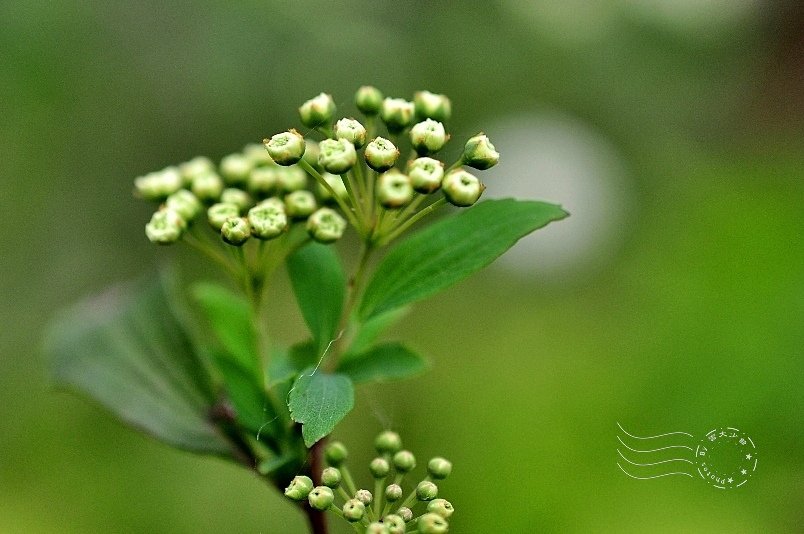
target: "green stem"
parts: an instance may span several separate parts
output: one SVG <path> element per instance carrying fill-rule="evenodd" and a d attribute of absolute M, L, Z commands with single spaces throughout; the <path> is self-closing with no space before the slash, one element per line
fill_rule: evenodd
<path fill-rule="evenodd" d="M 184 240 L 190 247 L 200 252 L 220 265 L 229 273 L 236 277 L 239 276 L 237 269 L 233 266 L 227 257 L 210 248 L 203 242 L 191 234 L 189 233 L 185 233 Z"/>
<path fill-rule="evenodd" d="M 440 198 L 411 217 L 398 226 L 384 237 L 379 240 L 378 245 L 381 246 L 385 246 L 398 237 L 411 226 L 429 214 L 446 204 L 446 199 L 442 197 Z"/>
<path fill-rule="evenodd" d="M 378 517 L 382 517 L 381 512 L 383 507 L 383 503 L 384 495 L 383 488 L 384 478 L 375 479 L 374 494 L 374 509 L 375 513 Z"/>
<path fill-rule="evenodd" d="M 309 163 L 302 159 L 298 163 L 298 165 L 311 175 L 323 187 L 328 191 L 354 228 L 359 228 L 359 225 L 355 217 L 354 210 L 345 203 L 339 196 L 332 187 L 321 175 L 317 170 L 312 167 Z"/>
<path fill-rule="evenodd" d="M 363 213 L 362 206 L 359 201 L 359 193 L 355 193 L 355 187 L 353 187 L 352 180 L 348 172 L 341 175 L 340 176 L 349 196 L 350 202 L 353 207 L 353 212 L 359 224 L 360 225 L 356 228 L 361 236 L 364 234 L 366 225 Z"/>

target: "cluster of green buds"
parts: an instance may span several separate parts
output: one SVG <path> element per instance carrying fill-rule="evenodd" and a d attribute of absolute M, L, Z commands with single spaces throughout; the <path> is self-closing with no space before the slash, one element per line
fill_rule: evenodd
<path fill-rule="evenodd" d="M 373 490 L 358 488 L 346 464 L 348 453 L 346 447 L 340 442 L 330 442 L 325 451 L 325 458 L 329 466 L 320 473 L 320 486 L 316 486 L 308 476 L 296 476 L 284 492 L 291 500 L 305 502 L 316 510 L 329 511 L 350 523 L 356 532 L 370 534 L 401 534 L 406 533 L 439 534 L 448 532 L 449 526 L 448 520 L 454 511 L 450 502 L 440 497 L 437 483 L 449 476 L 453 465 L 443 457 L 432 458 L 427 465 L 427 474 L 405 494 L 405 478 L 416 469 L 416 457 L 409 451 L 403 449 L 401 437 L 393 431 L 384 431 L 376 437 L 375 444 L 378 456 L 369 462 L 368 471 L 374 481 Z"/>

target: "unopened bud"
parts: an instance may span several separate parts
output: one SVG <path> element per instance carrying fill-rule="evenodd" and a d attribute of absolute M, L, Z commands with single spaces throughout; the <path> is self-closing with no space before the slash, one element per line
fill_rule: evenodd
<path fill-rule="evenodd" d="M 419 517 L 416 524 L 419 532 L 423 534 L 443 534 L 449 531 L 449 527 L 447 522 L 444 518 L 437 514 L 428 512 Z"/>
<path fill-rule="evenodd" d="M 384 523 L 375 521 L 369 524 L 366 528 L 365 534 L 390 534 L 388 527 Z"/>
<path fill-rule="evenodd" d="M 235 246 L 241 246 L 251 237 L 251 228 L 247 218 L 239 217 L 234 217 L 226 220 L 221 228 L 221 235 L 224 241 L 229 244 Z"/>
<path fill-rule="evenodd" d="M 344 199 L 348 197 L 348 193 L 342 178 L 338 175 L 325 172 L 321 174 L 321 175 L 324 180 L 335 192 L 339 198 Z M 324 201 L 334 200 L 331 192 L 320 183 L 316 182 L 318 197 Z"/>
<path fill-rule="evenodd" d="M 273 160 L 263 144 L 252 143 L 245 146 L 242 153 L 249 160 L 253 167 L 271 166 L 275 164 Z"/>
<path fill-rule="evenodd" d="M 274 193 L 278 185 L 278 178 L 281 171 L 289 168 L 274 166 L 266 166 L 262 167 L 255 167 L 250 173 L 247 182 L 247 188 L 252 194 L 258 197 L 265 197 Z"/>
<path fill-rule="evenodd" d="M 301 501 L 307 498 L 307 497 L 313 488 L 313 482 L 308 476 L 296 476 L 290 483 L 284 492 L 285 496 L 297 501 Z"/>
<path fill-rule="evenodd" d="M 226 183 L 232 185 L 240 185 L 245 183 L 251 170 L 254 166 L 251 160 L 242 154 L 237 153 L 228 155 L 223 158 L 220 163 L 220 172 Z"/>
<path fill-rule="evenodd" d="M 357 91 L 355 95 L 355 105 L 362 113 L 368 116 L 377 115 L 382 108 L 383 94 L 376 88 L 372 86 L 362 86 Z"/>
<path fill-rule="evenodd" d="M 319 155 L 319 164 L 328 172 L 335 174 L 343 174 L 353 167 L 357 161 L 357 155 L 354 144 L 346 139 L 326 139 L 319 143 L 320 154 Z"/>
<path fill-rule="evenodd" d="M 327 510 L 332 504 L 334 500 L 334 494 L 331 488 L 324 486 L 317 486 L 308 494 L 308 501 L 311 507 L 317 510 Z"/>
<path fill-rule="evenodd" d="M 206 173 L 215 172 L 215 168 L 213 162 L 208 158 L 201 156 L 199 156 L 179 165 L 179 170 L 184 182 L 185 186 L 189 186 L 196 176 Z"/>
<path fill-rule="evenodd" d="M 415 111 L 417 116 L 423 118 L 430 118 L 442 122 L 447 121 L 451 115 L 451 103 L 449 98 L 441 94 L 435 94 L 428 91 L 417 91 L 414 96 Z"/>
<path fill-rule="evenodd" d="M 317 210 L 307 219 L 307 230 L 310 236 L 315 240 L 321 243 L 331 243 L 341 238 L 346 228 L 346 221 L 338 213 L 331 209 L 325 207 Z M 340 465 L 331 463 L 333 465 Z"/>
<path fill-rule="evenodd" d="M 328 464 L 334 467 L 338 467 L 345 462 L 348 456 L 348 452 L 345 446 L 340 441 L 334 441 L 329 444 L 325 450 L 325 458 Z"/>
<path fill-rule="evenodd" d="M 471 167 L 481 170 L 485 170 L 492 167 L 498 163 L 500 155 L 495 148 L 486 135 L 481 133 L 469 139 L 465 145 L 463 157 L 463 163 Z"/>
<path fill-rule="evenodd" d="M 410 203 L 413 198 L 414 193 L 410 178 L 406 175 L 395 169 L 391 169 L 378 177 L 376 192 L 377 198 L 382 206 L 391 209 L 395 209 L 400 208 Z"/>
<path fill-rule="evenodd" d="M 305 190 L 299 190 L 290 193 L 284 197 L 285 211 L 289 217 L 297 219 L 305 218 L 311 215 L 316 209 L 316 201 L 312 192 Z"/>
<path fill-rule="evenodd" d="M 403 450 L 396 453 L 393 458 L 394 465 L 397 471 L 401 473 L 407 473 L 413 470 L 416 466 L 415 456 L 411 452 L 406 450 Z"/>
<path fill-rule="evenodd" d="M 390 141 L 381 137 L 377 137 L 366 146 L 364 154 L 367 164 L 374 170 L 378 172 L 383 172 L 393 167 L 398 158 L 400 153 L 396 146 Z"/>
<path fill-rule="evenodd" d="M 243 213 L 255 204 L 254 203 L 250 195 L 246 192 L 237 188 L 226 188 L 221 194 L 220 202 L 223 203 L 233 204 L 239 207 L 240 213 Z"/>
<path fill-rule="evenodd" d="M 252 235 L 257 238 L 265 240 L 274 238 L 282 234 L 288 228 L 288 222 L 283 203 L 277 199 L 270 199 L 252 208 L 248 211 L 248 219 L 251 226 Z"/>
<path fill-rule="evenodd" d="M 179 190 L 183 185 L 183 179 L 177 167 L 169 167 L 161 171 L 153 172 L 137 178 L 134 181 L 136 193 L 141 197 L 147 200 L 158 201 L 163 200 L 173 193 Z"/>
<path fill-rule="evenodd" d="M 339 139 L 344 139 L 350 142 L 357 148 L 361 148 L 366 143 L 366 128 L 358 121 L 354 119 L 342 118 L 336 122 L 334 130 L 335 137 Z"/>
<path fill-rule="evenodd" d="M 385 489 L 385 495 L 386 499 L 390 502 L 396 502 L 402 497 L 403 491 L 400 485 L 396 484 L 390 484 Z"/>
<path fill-rule="evenodd" d="M 291 130 L 276 134 L 269 139 L 263 140 L 268 152 L 271 157 L 277 164 L 285 166 L 292 165 L 298 162 L 302 157 L 305 151 L 305 141 L 302 135 L 292 128 Z"/>
<path fill-rule="evenodd" d="M 285 192 L 291 192 L 304 189 L 307 187 L 307 173 L 301 168 L 297 166 L 279 167 L 278 184 L 280 189 Z"/>
<path fill-rule="evenodd" d="M 444 499 L 435 499 L 428 503 L 427 510 L 428 512 L 435 513 L 446 519 L 450 517 L 453 513 L 454 509 L 450 502 Z"/>
<path fill-rule="evenodd" d="M 218 201 L 224 188 L 223 180 L 219 176 L 213 172 L 204 172 L 193 177 L 191 185 L 191 190 L 202 202 L 209 203 Z"/>
<path fill-rule="evenodd" d="M 374 478 L 379 479 L 383 478 L 387 476 L 390 470 L 390 466 L 388 461 L 384 458 L 376 458 L 371 461 L 369 466 L 369 470 Z"/>
<path fill-rule="evenodd" d="M 321 480 L 324 485 L 331 488 L 336 488 L 340 485 L 342 478 L 340 470 L 334 467 L 326 467 L 322 472 Z"/>
<path fill-rule="evenodd" d="M 342 511 L 345 519 L 350 522 L 357 522 L 361 520 L 365 514 L 365 505 L 360 501 L 356 499 L 351 499 L 344 504 Z"/>
<path fill-rule="evenodd" d="M 400 516 L 396 514 L 390 514 L 383 517 L 382 522 L 388 529 L 388 534 L 404 534 L 406 530 L 405 520 Z"/>
<path fill-rule="evenodd" d="M 354 498 L 358 500 L 368 507 L 373 501 L 373 497 L 372 493 L 368 490 L 364 489 L 360 489 L 355 493 Z"/>
<path fill-rule="evenodd" d="M 388 130 L 393 133 L 399 133 L 413 123 L 415 107 L 413 103 L 400 98 L 384 98 L 380 115 Z"/>
<path fill-rule="evenodd" d="M 452 470 L 452 463 L 445 459 L 440 457 L 435 457 L 428 462 L 427 469 L 430 476 L 434 479 L 438 480 L 447 478 L 450 474 Z"/>
<path fill-rule="evenodd" d="M 227 219 L 239 217 L 239 207 L 233 204 L 223 203 L 215 203 L 207 211 L 207 217 L 210 224 L 216 230 L 220 231 Z"/>
<path fill-rule="evenodd" d="M 413 148 L 421 155 L 437 152 L 443 148 L 449 138 L 442 123 L 431 119 L 427 119 L 414 125 L 410 131 L 410 137 Z"/>
<path fill-rule="evenodd" d="M 382 454 L 390 453 L 391 454 L 398 452 L 402 447 L 402 440 L 398 433 L 388 430 L 389 431 L 384 431 L 376 436 L 374 445 L 377 451 Z"/>
<path fill-rule="evenodd" d="M 442 189 L 448 201 L 455 206 L 464 207 L 470 206 L 476 203 L 485 188 L 481 183 L 477 177 L 461 169 L 456 169 L 446 174 L 442 182 Z"/>
<path fill-rule="evenodd" d="M 426 480 L 420 482 L 417 486 L 416 491 L 417 498 L 422 501 L 430 501 L 436 498 L 438 493 L 438 487 L 433 482 Z"/>
<path fill-rule="evenodd" d="M 151 242 L 158 244 L 165 245 L 174 243 L 179 240 L 186 227 L 186 223 L 183 217 L 175 210 L 168 208 L 163 208 L 153 214 L 150 221 L 146 224 L 145 231 L 146 235 Z"/>
<path fill-rule="evenodd" d="M 197 216 L 201 210 L 202 206 L 196 196 L 189 191 L 182 189 L 170 195 L 167 199 L 165 204 L 167 208 L 176 211 L 184 220 L 189 222 Z"/>
<path fill-rule="evenodd" d="M 444 166 L 441 161 L 427 157 L 420 157 L 408 164 L 408 175 L 414 190 L 420 193 L 427 194 L 434 192 L 440 188 L 444 173 Z"/>
<path fill-rule="evenodd" d="M 336 107 L 332 96 L 321 92 L 319 95 L 305 102 L 299 109 L 301 123 L 310 128 L 329 125 L 333 118 Z"/>
<path fill-rule="evenodd" d="M 405 523 L 411 522 L 413 518 L 413 514 L 411 509 L 407 507 L 402 507 L 397 510 L 397 514 L 402 518 Z"/>

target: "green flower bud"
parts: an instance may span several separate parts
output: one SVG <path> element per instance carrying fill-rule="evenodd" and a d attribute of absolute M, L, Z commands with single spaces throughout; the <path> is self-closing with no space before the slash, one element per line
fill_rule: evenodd
<path fill-rule="evenodd" d="M 241 154 L 231 154 L 223 158 L 220 163 L 220 172 L 227 184 L 234 185 L 244 184 L 248 178 L 248 176 L 254 165 L 251 160 Z"/>
<path fill-rule="evenodd" d="M 147 200 L 160 201 L 179 190 L 183 185 L 183 179 L 177 167 L 169 167 L 160 171 L 150 173 L 140 177 L 136 178 L 134 182 L 136 194 Z"/>
<path fill-rule="evenodd" d="M 463 161 L 468 166 L 481 170 L 485 170 L 492 167 L 498 163 L 500 156 L 486 135 L 481 133 L 467 140 L 464 148 Z"/>
<path fill-rule="evenodd" d="M 420 482 L 417 486 L 416 491 L 417 498 L 422 501 L 430 501 L 436 498 L 438 493 L 438 487 L 433 482 L 426 480 Z"/>
<path fill-rule="evenodd" d="M 396 146 L 390 141 L 381 137 L 377 137 L 366 146 L 364 154 L 367 164 L 374 170 L 378 172 L 383 172 L 393 167 L 398 158 L 400 153 Z"/>
<path fill-rule="evenodd" d="M 414 125 L 410 131 L 410 137 L 413 148 L 420 154 L 436 153 L 443 148 L 449 138 L 445 131 L 443 124 L 431 119 L 427 119 Z"/>
<path fill-rule="evenodd" d="M 354 498 L 362 503 L 367 506 L 373 502 L 373 496 L 371 492 L 364 489 L 360 489 L 355 493 Z"/>
<path fill-rule="evenodd" d="M 281 190 L 287 192 L 291 192 L 304 189 L 307 187 L 307 173 L 302 168 L 295 166 L 279 167 L 278 184 Z"/>
<path fill-rule="evenodd" d="M 342 118 L 336 122 L 334 130 L 335 137 L 338 139 L 344 139 L 350 142 L 357 148 L 362 147 L 366 141 L 366 128 L 358 121 L 354 119 Z"/>
<path fill-rule="evenodd" d="M 335 103 L 331 95 L 322 92 L 317 96 L 305 102 L 299 109 L 301 123 L 310 128 L 329 125 L 333 118 L 336 108 Z"/>
<path fill-rule="evenodd" d="M 298 219 L 310 216 L 316 209 L 316 201 L 312 192 L 305 190 L 299 190 L 290 193 L 284 197 L 285 209 L 288 216 Z"/>
<path fill-rule="evenodd" d="M 246 242 L 251 236 L 251 228 L 247 218 L 239 217 L 234 217 L 226 220 L 221 228 L 221 236 L 226 243 L 236 246 L 240 246 Z"/>
<path fill-rule="evenodd" d="M 378 89 L 372 86 L 362 86 L 357 91 L 355 95 L 355 105 L 362 113 L 368 116 L 372 116 L 378 114 L 382 107 L 383 95 Z"/>
<path fill-rule="evenodd" d="M 446 174 L 442 182 L 442 188 L 447 199 L 451 203 L 456 206 L 465 207 L 473 205 L 479 198 L 485 188 L 478 178 L 462 169 L 456 169 Z"/>
<path fill-rule="evenodd" d="M 380 115 L 388 130 L 393 133 L 399 133 L 407 127 L 411 125 L 414 119 L 414 112 L 415 108 L 413 103 L 399 98 L 384 98 Z"/>
<path fill-rule="evenodd" d="M 419 91 L 414 94 L 415 113 L 418 117 L 425 118 L 430 118 L 442 122 L 447 121 L 451 115 L 451 103 L 449 98 L 441 94 L 435 94 L 428 91 Z"/>
<path fill-rule="evenodd" d="M 248 159 L 253 167 L 258 167 L 271 166 L 276 165 L 263 144 L 252 143 L 245 146 L 242 152 L 244 157 Z"/>
<path fill-rule="evenodd" d="M 337 175 L 325 172 L 321 176 L 332 188 L 338 196 L 339 198 L 344 199 L 348 197 L 348 193 L 341 177 Z M 324 201 L 328 201 L 333 200 L 333 197 L 329 190 L 316 181 L 316 190 L 320 199 Z"/>
<path fill-rule="evenodd" d="M 354 166 L 357 162 L 357 154 L 354 145 L 349 141 L 345 139 L 326 139 L 319 143 L 320 154 L 319 155 L 319 164 L 328 172 L 335 174 L 343 174 Z"/>
<path fill-rule="evenodd" d="M 374 444 L 377 451 L 381 454 L 389 453 L 392 454 L 398 452 L 402 447 L 402 440 L 398 433 L 389 430 L 381 432 L 376 438 Z"/>
<path fill-rule="evenodd" d="M 450 502 L 444 499 L 435 499 L 428 503 L 427 511 L 431 513 L 435 513 L 439 515 L 445 519 L 447 519 L 454 513 L 454 509 Z"/>
<path fill-rule="evenodd" d="M 189 191 L 182 189 L 170 195 L 167 199 L 165 204 L 167 208 L 176 211 L 185 221 L 189 221 L 195 218 L 200 212 L 202 207 L 200 201 Z"/>
<path fill-rule="evenodd" d="M 371 522 L 367 527 L 365 533 L 368 534 L 390 534 L 388 527 L 384 523 L 380 522 Z"/>
<path fill-rule="evenodd" d="M 260 197 L 265 197 L 271 195 L 277 189 L 280 172 L 284 169 L 291 169 L 292 167 L 265 166 L 263 167 L 255 167 L 250 173 L 247 182 L 247 189 L 254 195 Z"/>
<path fill-rule="evenodd" d="M 387 476 L 390 470 L 390 466 L 388 461 L 384 458 L 376 458 L 371 461 L 369 466 L 369 470 L 374 478 L 379 479 L 383 478 Z"/>
<path fill-rule="evenodd" d="M 223 180 L 219 176 L 213 172 L 204 172 L 193 177 L 191 185 L 191 190 L 202 202 L 209 203 L 218 201 L 224 188 Z"/>
<path fill-rule="evenodd" d="M 405 520 L 401 516 L 394 514 L 389 514 L 382 519 L 383 524 L 388 528 L 388 534 L 404 534 L 406 530 Z"/>
<path fill-rule="evenodd" d="M 252 235 L 257 238 L 265 240 L 274 238 L 282 234 L 288 227 L 288 222 L 283 203 L 277 199 L 270 199 L 267 201 L 263 202 L 252 208 L 248 212 L 248 220 L 251 226 Z"/>
<path fill-rule="evenodd" d="M 428 462 L 427 469 L 430 476 L 434 479 L 438 480 L 447 478 L 450 474 L 452 469 L 452 463 L 445 459 L 440 457 L 435 457 Z"/>
<path fill-rule="evenodd" d="M 401 473 L 407 473 L 413 470 L 416 466 L 415 456 L 411 452 L 406 450 L 403 450 L 396 453 L 393 457 L 393 462 L 397 471 Z"/>
<path fill-rule="evenodd" d="M 153 243 L 164 245 L 171 244 L 178 241 L 186 227 L 186 223 L 183 217 L 175 210 L 168 208 L 163 208 L 153 214 L 145 229 L 146 236 Z"/>
<path fill-rule="evenodd" d="M 317 486 L 308 494 L 308 501 L 311 507 L 318 510 L 327 510 L 332 504 L 334 500 L 334 494 L 331 488 L 324 486 Z"/>
<path fill-rule="evenodd" d="M 346 221 L 336 212 L 329 208 L 320 208 L 309 217 L 307 223 L 307 230 L 311 237 L 315 240 L 322 243 L 331 243 L 341 238 L 346 228 Z M 340 464 L 331 464 L 335 466 Z"/>
<path fill-rule="evenodd" d="M 407 507 L 402 507 L 397 510 L 397 515 L 399 515 L 403 520 L 406 523 L 410 522 L 413 518 L 413 514 L 411 509 Z"/>
<path fill-rule="evenodd" d="M 394 168 L 378 176 L 376 195 L 381 205 L 387 208 L 392 209 L 400 208 L 408 204 L 412 201 L 414 193 L 410 178 Z"/>
<path fill-rule="evenodd" d="M 449 527 L 447 521 L 440 515 L 433 513 L 426 513 L 419 517 L 417 524 L 418 531 L 423 534 L 442 534 L 448 532 Z"/>
<path fill-rule="evenodd" d="M 302 157 L 305 151 L 305 141 L 303 136 L 294 129 L 276 134 L 269 139 L 264 140 L 265 146 L 271 158 L 278 164 L 284 166 L 292 165 L 298 162 Z"/>
<path fill-rule="evenodd" d="M 227 188 L 221 193 L 220 202 L 223 203 L 233 204 L 237 206 L 242 214 L 254 205 L 254 203 L 250 195 L 246 192 L 240 189 L 234 188 Z"/>
<path fill-rule="evenodd" d="M 308 476 L 296 476 L 290 483 L 288 487 L 285 489 L 284 494 L 291 499 L 298 501 L 305 500 L 313 488 L 313 482 Z"/>
<path fill-rule="evenodd" d="M 403 491 L 400 485 L 396 484 L 390 484 L 385 489 L 385 496 L 388 501 L 392 503 L 398 501 L 402 497 Z"/>
<path fill-rule="evenodd" d="M 223 203 L 216 203 L 207 210 L 208 221 L 213 228 L 220 231 L 227 219 L 239 217 L 239 207 L 233 204 Z"/>
<path fill-rule="evenodd" d="M 212 161 L 208 158 L 201 156 L 199 156 L 179 165 L 179 170 L 184 182 L 184 186 L 189 186 L 195 177 L 202 174 L 215 172 L 215 167 Z"/>
<path fill-rule="evenodd" d="M 340 470 L 336 468 L 332 467 L 328 467 L 323 470 L 321 478 L 323 484 L 328 487 L 332 488 L 336 488 L 340 485 L 342 478 Z"/>
<path fill-rule="evenodd" d="M 329 444 L 325 450 L 325 458 L 328 464 L 334 467 L 338 467 L 345 462 L 348 456 L 348 452 L 345 446 L 340 441 L 334 441 Z"/>
<path fill-rule="evenodd" d="M 309 139 L 305 139 L 306 149 L 302 159 L 308 163 L 308 164 L 317 169 L 321 169 L 318 162 L 320 151 L 319 144 L 315 140 Z"/>
<path fill-rule="evenodd" d="M 408 164 L 408 175 L 414 190 L 420 193 L 427 194 L 434 192 L 440 188 L 444 173 L 444 166 L 441 161 L 427 157 L 420 157 Z"/>
<path fill-rule="evenodd" d="M 365 505 L 360 501 L 356 499 L 351 499 L 344 504 L 342 511 L 345 519 L 350 522 L 358 522 L 365 516 Z"/>

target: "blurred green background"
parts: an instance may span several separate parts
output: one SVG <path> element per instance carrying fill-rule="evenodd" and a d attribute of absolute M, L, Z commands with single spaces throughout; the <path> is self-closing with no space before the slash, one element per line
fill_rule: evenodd
<path fill-rule="evenodd" d="M 304 520 L 295 508 L 239 467 L 171 450 L 124 427 L 89 401 L 51 389 L 41 354 L 42 331 L 55 310 L 116 281 L 134 278 L 184 253 L 150 246 L 142 232 L 150 207 L 131 199 L 132 177 L 202 154 L 217 158 L 296 123 L 296 106 L 324 89 L 349 112 L 355 88 L 368 82 L 397 97 L 425 88 L 453 97 L 453 138 L 459 142 L 482 128 L 495 141 L 504 161 L 487 179 L 489 196 L 516 195 L 561 202 L 574 216 L 523 242 L 507 260 L 421 306 L 393 332 L 432 358 L 434 369 L 421 380 L 360 389 L 357 408 L 335 432 L 360 460 L 370 460 L 370 439 L 383 426 L 392 425 L 421 457 L 443 453 L 457 466 L 442 491 L 456 506 L 453 532 L 800 532 L 804 523 L 804 89 L 804 14 L 800 3 L 751 0 L 649 0 L 423 3 L 347 1 L 338 3 L 278 2 L 52 2 L 6 0 L 0 4 L 0 211 L 4 219 L 0 273 L 0 533 L 174 532 L 304 532 Z M 616 465 L 616 421 L 640 436 L 682 430 L 701 436 L 716 426 L 734 426 L 754 437 L 760 459 L 756 474 L 742 489 L 727 492 L 681 476 L 642 481 L 627 478 Z M 277 301 L 277 321 L 289 341 L 301 337 L 301 322 L 287 292 Z"/>

